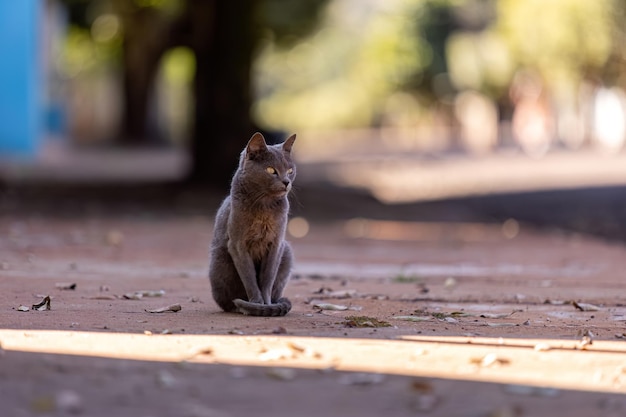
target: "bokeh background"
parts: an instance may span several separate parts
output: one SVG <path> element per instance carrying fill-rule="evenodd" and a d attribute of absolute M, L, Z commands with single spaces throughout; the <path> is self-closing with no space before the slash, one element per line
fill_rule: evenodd
<path fill-rule="evenodd" d="M 512 218 L 623 237 L 622 185 L 626 182 L 623 148 L 626 135 L 626 9 L 623 1 L 551 0 L 390 0 L 251 0 L 232 2 L 213 0 L 24 0 L 0 3 L 0 51 L 4 62 L 0 71 L 0 173 L 5 188 L 3 208 L 12 207 L 8 197 L 24 192 L 24 185 L 62 183 L 92 186 L 121 183 L 168 184 L 168 190 L 197 186 L 226 191 L 238 155 L 253 131 L 261 130 L 272 143 L 296 132 L 302 188 L 345 187 L 358 195 L 364 191 L 392 209 L 417 201 L 436 214 L 444 200 L 490 219 Z"/>

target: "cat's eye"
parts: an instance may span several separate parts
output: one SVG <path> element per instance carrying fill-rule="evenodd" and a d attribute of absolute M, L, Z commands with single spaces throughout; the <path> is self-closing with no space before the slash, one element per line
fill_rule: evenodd
<path fill-rule="evenodd" d="M 267 167 L 266 170 L 267 173 L 272 175 L 276 174 L 276 170 L 272 167 Z"/>
<path fill-rule="evenodd" d="M 290 167 L 287 171 L 288 174 L 292 174 L 293 173 L 293 169 L 291 168 Z"/>

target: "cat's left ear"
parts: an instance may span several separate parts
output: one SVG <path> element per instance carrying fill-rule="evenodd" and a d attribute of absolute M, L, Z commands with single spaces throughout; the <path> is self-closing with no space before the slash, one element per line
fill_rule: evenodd
<path fill-rule="evenodd" d="M 282 145 L 283 152 L 290 153 L 294 142 L 296 138 L 296 134 L 292 134 Z"/>

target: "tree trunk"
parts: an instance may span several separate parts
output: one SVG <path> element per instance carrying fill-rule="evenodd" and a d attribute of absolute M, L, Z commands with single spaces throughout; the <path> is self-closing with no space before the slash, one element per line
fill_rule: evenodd
<path fill-rule="evenodd" d="M 154 141 L 155 132 L 150 130 L 149 117 L 151 95 L 154 90 L 154 83 L 161 57 L 169 45 L 169 29 L 171 22 L 164 16 L 156 10 L 149 8 L 137 8 L 126 0 L 118 0 L 114 3 L 117 13 L 121 16 L 124 28 L 123 61 L 123 106 L 122 117 L 118 142 L 122 144 L 137 145 Z"/>
<path fill-rule="evenodd" d="M 196 56 L 196 72 L 194 88 L 195 98 L 195 119 L 191 142 L 192 164 L 190 178 L 192 182 L 209 184 L 222 188 L 227 188 L 237 163 L 239 154 L 245 145 L 251 134 L 252 125 L 250 115 L 251 98 L 250 87 L 250 73 L 254 47 L 253 28 L 253 18 L 254 0 L 225 1 L 221 0 L 189 0 L 191 46 Z"/>

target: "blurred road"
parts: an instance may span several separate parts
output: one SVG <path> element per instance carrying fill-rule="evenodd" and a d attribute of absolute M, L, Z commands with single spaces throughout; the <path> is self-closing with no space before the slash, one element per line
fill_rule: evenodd
<path fill-rule="evenodd" d="M 455 155 L 428 157 L 368 146 L 342 149 L 340 153 L 322 154 L 305 149 L 301 151 L 298 176 L 293 201 L 293 214 L 317 220 L 360 217 L 418 221 L 465 221 L 502 222 L 510 218 L 533 225 L 593 234 L 617 240 L 626 240 L 626 154 L 605 155 L 590 151 L 552 153 L 541 159 L 533 159 L 517 153 L 509 153 L 480 157 L 471 157 Z M 0 198 L 0 210 L 5 213 L 28 211 L 45 212 L 62 216 L 87 211 L 141 210 L 204 214 L 216 205 L 224 192 L 178 185 L 178 181 L 185 176 L 188 161 L 184 153 L 175 150 L 133 151 L 74 151 L 57 149 L 49 152 L 33 164 L 11 161 L 0 162 L 0 176 L 5 182 Z M 54 200 L 54 206 L 44 203 Z"/>

